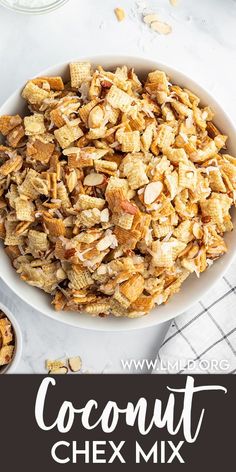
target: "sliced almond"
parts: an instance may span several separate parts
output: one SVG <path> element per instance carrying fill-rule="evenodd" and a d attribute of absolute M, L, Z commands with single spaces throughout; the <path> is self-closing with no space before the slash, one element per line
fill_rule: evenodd
<path fill-rule="evenodd" d="M 104 175 L 96 173 L 92 173 L 90 174 L 89 174 L 85 177 L 84 182 L 83 182 L 85 186 L 94 186 L 101 185 L 104 179 Z"/>
<path fill-rule="evenodd" d="M 55 369 L 50 370 L 49 373 L 50 374 L 54 375 L 61 374 L 67 374 L 68 372 L 68 368 L 66 366 L 62 366 L 64 367 L 61 367 L 57 369 L 53 370 Z"/>
<path fill-rule="evenodd" d="M 102 108 L 98 105 L 91 110 L 91 111 L 88 118 L 88 124 L 89 128 L 96 128 L 101 126 L 104 119 L 104 112 Z"/>
<path fill-rule="evenodd" d="M 123 200 L 122 202 L 121 200 L 121 205 L 120 205 L 123 210 L 127 213 L 133 215 L 134 215 L 138 212 L 138 208 L 130 202 L 127 200 Z"/>
<path fill-rule="evenodd" d="M 193 225 L 193 234 L 196 238 L 197 239 L 201 239 L 203 236 L 203 231 L 200 224 L 196 222 Z"/>
<path fill-rule="evenodd" d="M 81 149 L 77 147 L 70 147 L 63 150 L 63 155 L 68 156 L 72 154 L 79 154 L 81 153 Z"/>
<path fill-rule="evenodd" d="M 80 357 L 78 356 L 76 357 L 72 357 L 68 359 L 68 365 L 71 371 L 73 372 L 77 372 L 81 370 L 82 366 L 82 361 Z"/>
<path fill-rule="evenodd" d="M 73 191 L 76 186 L 78 181 L 78 177 L 75 169 L 73 169 L 69 174 L 66 179 L 68 189 L 70 193 Z"/>
<path fill-rule="evenodd" d="M 143 19 L 144 23 L 148 24 L 149 26 L 152 22 L 159 21 L 159 17 L 158 15 L 153 13 L 154 14 L 149 14 L 144 16 Z"/>
<path fill-rule="evenodd" d="M 111 247 L 111 246 L 115 247 L 117 244 L 116 236 L 112 234 L 108 234 L 110 235 L 107 235 L 99 241 L 97 245 L 96 246 L 97 250 L 102 251 L 103 251 Z"/>
<path fill-rule="evenodd" d="M 147 185 L 144 192 L 144 203 L 147 204 L 151 204 L 155 201 L 162 191 L 163 189 L 163 185 L 161 182 L 157 181 L 158 182 L 152 182 Z"/>
<path fill-rule="evenodd" d="M 100 218 L 102 223 L 110 222 L 109 221 L 109 212 L 108 208 L 105 208 L 105 209 L 101 211 L 101 213 Z"/>
<path fill-rule="evenodd" d="M 155 21 L 151 23 L 151 29 L 156 32 L 160 33 L 158 34 L 162 34 L 166 35 L 171 33 L 172 31 L 172 27 L 168 24 L 164 22 L 159 21 Z"/>

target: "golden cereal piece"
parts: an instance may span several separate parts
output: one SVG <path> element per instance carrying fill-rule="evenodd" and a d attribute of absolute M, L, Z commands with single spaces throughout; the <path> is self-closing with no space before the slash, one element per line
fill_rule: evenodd
<path fill-rule="evenodd" d="M 91 208 L 93 209 L 82 210 L 77 220 L 77 224 L 84 226 L 88 228 L 91 228 L 101 222 L 101 214 L 100 210 L 96 208 Z"/>
<path fill-rule="evenodd" d="M 56 360 L 46 360 L 46 368 L 49 372 L 53 374 L 59 369 L 65 367 L 65 363 L 64 361 Z"/>
<path fill-rule="evenodd" d="M 131 303 L 129 299 L 121 293 L 119 287 L 115 290 L 115 292 L 113 298 L 123 307 L 127 309 Z"/>
<path fill-rule="evenodd" d="M 156 241 L 152 243 L 153 263 L 155 266 L 160 267 L 167 268 L 172 267 L 174 263 L 171 244 L 167 242 L 163 242 L 161 243 L 158 241 Z"/>
<path fill-rule="evenodd" d="M 70 201 L 68 193 L 66 187 L 63 183 L 64 182 L 59 182 L 57 185 L 57 196 L 60 201 L 63 208 L 66 209 L 71 207 L 71 201 Z"/>
<path fill-rule="evenodd" d="M 131 161 L 124 165 L 124 175 L 127 177 L 129 185 L 131 189 L 135 190 L 145 185 L 146 184 L 148 184 L 149 180 L 146 173 L 146 166 L 142 161 L 141 159 L 136 159 L 138 160 L 133 159 L 135 160 Z"/>
<path fill-rule="evenodd" d="M 119 303 L 116 299 L 112 298 L 111 301 L 111 305 L 110 310 L 111 308 L 111 314 L 112 312 L 113 316 L 120 317 L 127 317 L 128 313 L 127 308 L 126 308 Z"/>
<path fill-rule="evenodd" d="M 141 137 L 141 141 L 144 151 L 149 151 L 150 148 L 153 140 L 155 129 L 155 125 L 151 124 L 147 126 Z"/>
<path fill-rule="evenodd" d="M 187 188 L 193 191 L 196 189 L 197 183 L 197 172 L 195 166 L 188 165 L 181 162 L 179 164 L 179 187 L 186 188 Z"/>
<path fill-rule="evenodd" d="M 21 156 L 20 155 L 16 155 L 8 160 L 1 166 L 0 167 L 0 175 L 6 176 L 12 172 L 16 172 L 16 171 L 20 170 L 21 167 L 23 163 L 23 160 Z"/>
<path fill-rule="evenodd" d="M 34 221 L 34 214 L 33 216 L 34 205 L 28 200 L 26 200 L 21 197 L 17 197 L 15 201 L 16 216 L 19 221 Z"/>
<path fill-rule="evenodd" d="M 118 167 L 116 162 L 112 162 L 103 160 L 96 160 L 94 164 L 95 168 L 97 172 L 102 172 L 106 174 L 113 175 L 114 175 L 117 170 Z"/>
<path fill-rule="evenodd" d="M 66 231 L 65 225 L 63 221 L 60 219 L 55 218 L 44 215 L 44 220 L 46 227 L 49 232 L 50 235 L 54 237 L 64 236 Z"/>
<path fill-rule="evenodd" d="M 38 161 L 46 163 L 48 163 L 54 151 L 55 147 L 56 146 L 52 143 L 44 143 L 37 139 L 33 142 L 27 144 L 27 155 Z"/>
<path fill-rule="evenodd" d="M 175 136 L 173 132 L 173 130 L 171 126 L 166 124 L 161 124 L 163 125 L 159 125 L 157 132 L 157 145 L 158 145 L 160 149 L 165 149 L 170 147 L 174 142 Z"/>
<path fill-rule="evenodd" d="M 60 76 L 57 76 L 53 77 L 38 77 L 38 78 L 33 80 L 33 83 L 36 83 L 37 81 L 40 83 L 47 82 L 52 90 L 59 91 L 65 90 L 64 89 L 64 84 L 62 79 Z"/>
<path fill-rule="evenodd" d="M 182 222 L 181 222 L 178 227 L 174 229 L 173 233 L 176 238 L 177 239 L 183 242 L 188 243 L 194 239 L 193 228 L 193 224 L 190 220 L 186 220 Z"/>
<path fill-rule="evenodd" d="M 79 290 L 88 287 L 93 284 L 93 280 L 90 275 L 89 271 L 80 266 L 76 265 L 73 265 L 71 270 L 68 271 L 68 277 L 70 282 L 69 284 L 70 288 L 77 290 Z"/>
<path fill-rule="evenodd" d="M 57 199 L 57 173 L 53 172 L 48 175 L 48 176 L 50 183 L 49 185 L 52 197 L 53 200 Z"/>
<path fill-rule="evenodd" d="M 91 112 L 96 106 L 99 102 L 101 100 L 97 99 L 94 99 L 92 100 L 81 107 L 80 107 L 79 111 L 79 115 L 82 120 L 85 124 L 88 124 L 88 120 Z"/>
<path fill-rule="evenodd" d="M 7 136 L 9 133 L 11 131 L 22 123 L 22 118 L 18 115 L 8 116 L 10 115 L 2 115 L 4 116 L 0 116 L 0 133 L 1 133 L 5 136 Z"/>
<path fill-rule="evenodd" d="M 19 144 L 19 147 L 25 135 L 25 131 L 23 126 L 21 125 L 19 125 L 11 130 L 7 136 L 7 140 L 8 144 L 14 148 L 18 147 Z"/>
<path fill-rule="evenodd" d="M 214 168 L 209 171 L 209 184 L 211 188 L 213 191 L 225 193 L 226 191 L 226 187 L 222 176 L 219 168 Z"/>
<path fill-rule="evenodd" d="M 103 301 L 99 301 L 95 303 L 91 303 L 91 304 L 85 306 L 84 311 L 89 314 L 94 316 L 104 314 L 108 314 L 110 309 L 110 304 L 109 300 L 105 300 Z"/>
<path fill-rule="evenodd" d="M 36 113 L 30 116 L 26 116 L 24 119 L 25 134 L 28 136 L 43 134 L 46 130 L 44 122 L 44 117 L 42 114 Z"/>
<path fill-rule="evenodd" d="M 112 212 L 113 213 L 118 213 L 122 212 L 122 204 L 124 201 L 124 194 L 122 188 L 110 188 L 112 189 L 107 188 L 106 191 L 106 200 L 108 203 L 109 208 Z"/>
<path fill-rule="evenodd" d="M 4 220 L 1 221 L 0 219 L 0 239 L 3 239 L 4 240 L 6 236 L 6 233 L 5 224 Z"/>
<path fill-rule="evenodd" d="M 73 88 L 77 89 L 81 86 L 82 82 L 87 81 L 91 79 L 91 64 L 87 62 L 72 62 L 74 63 L 70 63 L 70 67 L 71 85 Z"/>
<path fill-rule="evenodd" d="M 141 295 L 132 303 L 131 308 L 132 310 L 140 312 L 149 313 L 152 309 L 154 306 L 154 297 L 150 296 Z"/>
<path fill-rule="evenodd" d="M 52 305 L 54 305 L 54 309 L 57 311 L 61 311 L 65 309 L 67 299 L 66 298 L 62 293 L 61 291 L 57 290 L 54 296 L 52 301 Z"/>
<path fill-rule="evenodd" d="M 40 192 L 40 191 L 35 188 L 34 187 L 32 183 L 36 177 L 38 177 L 39 174 L 33 169 L 29 169 L 27 173 L 25 178 L 22 183 L 19 187 L 19 193 L 28 197 L 32 199 L 36 199 Z"/>
<path fill-rule="evenodd" d="M 10 246 L 10 245 L 6 247 L 5 250 L 6 253 L 12 262 L 21 255 L 20 251 L 18 247 L 19 246 Z"/>
<path fill-rule="evenodd" d="M 28 229 L 31 223 L 31 221 L 23 221 L 17 224 L 19 225 L 16 226 L 15 233 L 17 235 L 26 235 L 28 233 Z"/>
<path fill-rule="evenodd" d="M 125 12 L 122 8 L 116 7 L 114 11 L 117 19 L 119 22 L 123 21 L 125 18 Z"/>
<path fill-rule="evenodd" d="M 28 244 L 30 252 L 34 255 L 35 254 L 37 255 L 38 253 L 47 251 L 49 247 L 49 243 L 47 238 L 47 234 L 39 231 L 33 230 L 29 230 L 28 235 Z"/>
<path fill-rule="evenodd" d="M 133 221 L 134 219 L 134 215 L 126 213 L 124 214 L 113 214 L 112 222 L 117 225 L 124 229 L 128 230 L 132 228 Z"/>
<path fill-rule="evenodd" d="M 63 114 L 60 108 L 54 108 L 50 113 L 50 118 L 52 123 L 55 127 L 60 128 L 64 126 L 65 124 L 65 119 L 63 118 Z"/>
<path fill-rule="evenodd" d="M 144 279 L 141 274 L 135 274 L 127 281 L 120 285 L 120 293 L 128 299 L 130 303 L 133 303 L 142 293 L 144 289 Z"/>
<path fill-rule="evenodd" d="M 136 246 L 138 242 L 141 238 L 141 231 L 137 230 L 126 230 L 117 226 L 116 226 L 114 230 L 114 233 L 120 245 L 121 245 L 128 249 L 135 249 Z"/>
<path fill-rule="evenodd" d="M 130 111 L 132 102 L 134 101 L 134 98 L 129 95 L 125 92 L 114 85 L 112 85 L 106 97 L 107 102 L 114 108 L 117 109 L 117 108 L 123 112 L 127 112 Z"/>
<path fill-rule="evenodd" d="M 138 131 L 131 131 L 129 132 L 121 133 L 120 138 L 122 152 L 128 153 L 131 152 L 139 152 L 141 147 L 140 134 L 140 132 Z"/>
<path fill-rule="evenodd" d="M 54 133 L 55 137 L 62 149 L 64 149 L 68 147 L 73 144 L 76 140 L 83 136 L 83 131 L 77 126 L 74 127 L 72 126 L 65 125 L 60 128 L 55 130 Z"/>
<path fill-rule="evenodd" d="M 5 224 L 5 229 L 6 231 L 4 243 L 7 246 L 18 246 L 22 245 L 24 241 L 24 237 L 21 235 L 17 235 L 16 232 L 17 222 L 11 221 L 6 221 Z"/>
<path fill-rule="evenodd" d="M 167 147 L 164 151 L 165 154 L 168 159 L 172 164 L 177 165 L 181 162 L 184 163 L 188 163 L 188 158 L 185 150 L 181 148 L 177 148 Z"/>
<path fill-rule="evenodd" d="M 84 194 L 80 195 L 79 196 L 77 203 L 77 207 L 81 209 L 81 210 L 85 210 L 97 208 L 97 209 L 101 210 L 104 208 L 105 204 L 106 203 L 104 199 L 101 198 L 91 197 L 88 195 L 82 195 Z"/>
<path fill-rule="evenodd" d="M 148 74 L 147 83 L 154 83 L 157 87 L 158 85 L 158 89 L 163 91 L 168 93 L 169 89 L 168 79 L 165 72 L 164 71 L 156 70 L 152 72 L 151 72 Z"/>
<path fill-rule="evenodd" d="M 172 234 L 173 230 L 173 229 L 172 225 L 166 224 L 153 224 L 153 231 L 156 238 L 161 239 L 168 235 L 168 234 Z"/>
<path fill-rule="evenodd" d="M 34 177 L 31 182 L 31 183 L 33 187 L 38 193 L 38 194 L 48 196 L 49 194 L 49 184 L 47 180 L 40 177 Z"/>
<path fill-rule="evenodd" d="M 31 104 L 34 105 L 38 105 L 42 103 L 45 99 L 49 97 L 50 93 L 50 92 L 43 89 L 33 83 L 33 81 L 29 81 L 26 85 L 22 92 L 22 97 Z"/>

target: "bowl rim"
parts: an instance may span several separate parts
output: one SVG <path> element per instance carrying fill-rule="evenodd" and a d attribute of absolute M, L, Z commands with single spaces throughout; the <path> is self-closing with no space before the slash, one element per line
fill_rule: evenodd
<path fill-rule="evenodd" d="M 52 0 L 50 4 L 39 7 L 32 7 L 34 8 L 23 6 L 21 7 L 8 4 L 7 0 L 0 0 L 0 5 L 8 10 L 23 14 L 30 15 L 39 15 L 49 13 L 54 11 L 66 4 L 70 0 L 56 0 Z"/>
<path fill-rule="evenodd" d="M 62 319 L 58 317 L 58 312 L 50 312 L 37 306 L 34 300 L 29 301 L 24 298 L 24 292 L 20 289 L 12 288 L 4 277 L 0 272 L 0 277 L 11 290 L 22 300 L 37 311 L 50 318 L 56 321 L 75 327 L 89 330 L 107 332 L 118 332 L 149 328 L 156 326 L 161 323 L 168 321 L 182 314 L 189 309 L 211 290 L 214 285 L 223 277 L 232 263 L 236 256 L 236 243 L 228 255 L 228 261 L 224 263 L 221 268 L 220 273 L 215 279 L 208 283 L 205 288 L 199 295 L 197 291 L 190 302 L 186 303 L 184 309 L 177 309 L 175 314 L 167 313 L 163 319 L 159 320 L 157 315 L 155 319 L 143 324 L 139 320 L 147 320 L 149 315 L 137 319 L 119 318 L 118 322 L 112 325 L 103 322 L 106 318 L 100 319 L 100 324 L 92 325 L 84 321 L 80 322 L 79 313 L 76 321 L 69 319 Z M 146 67 L 155 67 L 164 71 L 175 79 L 176 75 L 181 77 L 191 84 L 188 88 L 197 89 L 202 102 L 201 94 L 206 95 L 210 102 L 210 106 L 214 106 L 220 110 L 227 122 L 227 126 L 230 126 L 236 136 L 236 129 L 233 121 L 221 105 L 207 89 L 196 81 L 189 75 L 183 72 L 181 68 L 177 69 L 166 63 L 160 62 L 148 56 L 126 55 L 107 55 L 84 56 L 70 59 L 57 63 L 37 73 L 36 77 L 50 75 L 56 70 L 68 68 L 70 62 L 82 61 L 87 61 L 95 65 L 103 65 L 104 62 L 112 63 L 115 67 L 124 64 L 141 61 L 140 69 L 144 68 L 146 62 Z M 17 88 L 0 106 L 0 116 L 3 108 L 7 107 L 11 101 L 20 97 L 23 86 Z"/>
<path fill-rule="evenodd" d="M 7 365 L 2 367 L 0 371 L 0 375 L 5 374 L 9 374 L 15 372 L 16 369 L 18 365 L 22 355 L 23 345 L 22 334 L 18 321 L 6 305 L 4 305 L 0 300 L 0 309 L 6 316 L 10 321 L 12 325 L 14 333 L 15 339 L 15 345 L 13 357 L 12 361 Z"/>

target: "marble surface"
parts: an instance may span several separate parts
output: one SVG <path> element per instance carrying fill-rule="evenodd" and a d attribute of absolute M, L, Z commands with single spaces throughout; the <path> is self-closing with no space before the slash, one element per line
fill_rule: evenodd
<path fill-rule="evenodd" d="M 149 57 L 177 68 L 192 77 L 211 92 L 233 119 L 236 119 L 235 73 L 236 65 L 236 38 L 235 34 L 236 0 L 180 0 L 175 8 L 166 0 L 134 1 L 136 0 L 71 0 L 64 6 L 55 12 L 42 16 L 35 16 L 18 14 L 0 7 L 0 57 L 1 71 L 0 104 L 19 86 L 23 84 L 27 79 L 53 64 L 85 56 L 101 54 L 121 54 Z M 121 333 L 100 333 L 76 329 L 56 322 L 31 309 L 15 296 L 4 284 L 0 282 L 0 299 L 16 314 L 23 332 L 24 346 L 22 359 L 17 369 L 17 373 L 44 373 L 44 359 L 81 354 L 83 361 L 84 369 L 93 372 L 123 372 L 121 359 L 155 358 L 161 341 L 169 324 L 138 331 Z M 141 22 L 141 12 L 146 5 L 146 11 L 157 11 L 162 19 L 172 25 L 174 31 L 168 36 L 161 36 L 153 32 Z M 128 15 L 123 23 L 118 23 L 112 10 L 118 6 L 123 7 Z"/>

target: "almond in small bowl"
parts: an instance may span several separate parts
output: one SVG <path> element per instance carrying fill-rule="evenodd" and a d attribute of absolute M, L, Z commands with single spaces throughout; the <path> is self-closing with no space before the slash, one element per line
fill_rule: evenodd
<path fill-rule="evenodd" d="M 20 329 L 18 324 L 15 318 L 9 310 L 0 302 L 0 374 L 9 373 L 13 373 L 17 366 L 21 356 L 22 350 L 22 337 Z"/>

